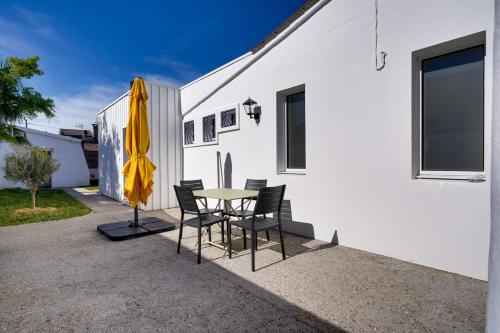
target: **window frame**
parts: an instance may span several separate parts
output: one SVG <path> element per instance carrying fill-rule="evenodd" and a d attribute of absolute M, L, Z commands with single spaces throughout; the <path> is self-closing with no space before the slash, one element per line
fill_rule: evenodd
<path fill-rule="evenodd" d="M 217 133 L 223 133 L 238 130 L 240 129 L 240 104 L 238 103 L 233 103 L 235 104 L 228 105 L 224 107 L 217 108 L 215 111 L 216 115 L 216 125 Z M 226 127 L 222 127 L 222 112 L 233 111 L 235 112 L 235 124 Z"/>
<path fill-rule="evenodd" d="M 202 140 L 204 144 L 215 142 L 217 141 L 217 118 L 214 112 L 213 114 L 209 114 L 202 117 Z M 213 123 L 214 121 L 213 128 L 213 134 L 211 140 L 207 141 L 205 139 L 205 119 L 210 117 L 213 118 Z"/>
<path fill-rule="evenodd" d="M 305 118 L 305 91 L 306 90 L 286 95 L 285 98 L 285 112 L 284 116 L 285 126 L 285 145 L 286 143 L 285 150 L 285 172 L 292 173 L 305 173 L 307 167 L 307 163 L 306 156 L 304 156 L 304 163 L 306 164 L 306 168 L 289 168 L 288 165 L 288 153 L 289 147 L 288 140 L 289 142 L 288 133 L 288 97 L 304 93 L 304 118 Z M 304 146 L 306 146 L 306 143 L 304 143 Z M 305 119 L 304 119 L 304 123 L 305 123 Z M 305 151 L 306 147 L 304 147 Z"/>
<path fill-rule="evenodd" d="M 486 97 L 485 82 L 486 78 L 483 74 L 483 171 L 436 171 L 423 169 L 423 91 L 423 61 L 437 57 L 454 53 L 480 46 L 485 47 L 485 56 L 483 62 L 483 72 L 486 73 L 486 46 L 485 32 L 480 32 L 475 34 L 470 35 L 413 52 L 412 55 L 412 100 L 413 115 L 412 134 L 412 161 L 412 178 L 417 179 L 436 179 L 457 180 L 480 181 L 484 180 L 486 171 Z"/>
<path fill-rule="evenodd" d="M 196 137 L 194 120 L 188 120 L 183 122 L 183 140 L 184 146 L 190 146 L 194 145 L 196 141 Z M 188 123 L 192 123 L 193 129 L 193 141 L 190 143 L 186 143 L 186 124 L 190 124 Z"/>
<path fill-rule="evenodd" d="M 231 109 L 224 110 L 220 112 L 220 118 L 219 120 L 220 124 L 219 124 L 221 129 L 224 130 L 230 128 L 232 128 L 237 125 L 237 113 L 235 108 L 229 108 Z M 223 121 L 223 115 L 230 112 L 234 114 L 234 123 L 233 123 L 230 125 L 224 126 Z"/>
<path fill-rule="evenodd" d="M 277 167 L 277 174 L 288 174 L 305 175 L 307 171 L 307 121 L 306 108 L 307 110 L 306 90 L 305 84 L 304 84 L 283 90 L 277 92 Z M 288 168 L 288 152 L 287 113 L 288 115 L 287 108 L 288 108 L 287 97 L 293 95 L 299 94 L 300 93 L 304 93 L 305 131 L 305 160 L 306 168 Z"/>

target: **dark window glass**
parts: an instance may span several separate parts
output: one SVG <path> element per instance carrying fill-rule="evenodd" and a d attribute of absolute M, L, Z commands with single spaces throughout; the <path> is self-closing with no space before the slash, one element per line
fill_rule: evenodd
<path fill-rule="evenodd" d="M 464 50 L 428 59 L 422 62 L 422 169 L 428 171 L 484 171 L 484 53 L 484 45 Z"/>
<path fill-rule="evenodd" d="M 292 169 L 306 169 L 305 150 L 305 93 L 302 92 L 297 94 L 287 96 L 286 101 L 286 122 L 287 144 L 287 168 Z"/>
<path fill-rule="evenodd" d="M 194 142 L 194 121 L 189 121 L 185 123 L 184 124 L 184 142 L 186 145 L 189 144 L 193 144 Z"/>
<path fill-rule="evenodd" d="M 204 142 L 209 142 L 214 140 L 215 138 L 215 115 L 211 115 L 203 118 L 203 138 Z"/>
<path fill-rule="evenodd" d="M 226 111 L 222 112 L 221 113 L 221 126 L 222 128 L 236 125 L 236 112 L 234 109 Z"/>

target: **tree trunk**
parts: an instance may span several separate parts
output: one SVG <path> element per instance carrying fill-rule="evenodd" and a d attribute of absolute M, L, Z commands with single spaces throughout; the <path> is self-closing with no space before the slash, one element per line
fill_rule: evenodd
<path fill-rule="evenodd" d="M 29 191 L 31 192 L 32 200 L 32 208 L 35 209 L 36 207 L 36 195 L 37 189 L 35 188 L 33 188 Z"/>

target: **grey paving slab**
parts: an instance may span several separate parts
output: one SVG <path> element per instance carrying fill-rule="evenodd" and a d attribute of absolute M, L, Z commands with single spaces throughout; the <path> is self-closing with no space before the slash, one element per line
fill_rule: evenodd
<path fill-rule="evenodd" d="M 287 234 L 285 238 L 288 259 L 281 261 L 277 234 L 271 233 L 271 242 L 260 239 L 257 255 L 257 272 L 251 273 L 249 253 L 242 249 L 241 238 L 234 238 L 235 257 L 230 261 L 220 249 L 203 244 L 202 265 L 197 265 L 195 251 L 196 229 L 186 228 L 181 253 L 176 255 L 177 230 L 122 242 L 110 242 L 96 231 L 97 224 L 119 221 L 132 215 L 132 209 L 104 197 L 67 190 L 73 195 L 96 211 L 92 214 L 79 218 L 0 228 L 0 331 L 19 332 L 279 332 L 351 331 L 356 332 L 465 332 L 484 331 L 486 282 L 476 280 L 368 253 Z M 145 216 L 157 216 L 173 222 L 179 217 L 176 209 L 165 212 L 140 212 Z M 50 224 L 58 224 L 57 233 L 51 232 Z M 213 239 L 219 239 L 215 226 Z"/>

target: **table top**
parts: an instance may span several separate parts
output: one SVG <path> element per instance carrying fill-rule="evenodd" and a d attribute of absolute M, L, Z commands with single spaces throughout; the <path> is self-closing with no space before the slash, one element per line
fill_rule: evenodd
<path fill-rule="evenodd" d="M 222 188 L 212 188 L 214 189 L 197 190 L 192 193 L 198 197 L 202 197 L 214 199 L 225 200 L 225 201 L 250 198 L 257 197 L 259 191 L 247 190 L 236 189 Z"/>

